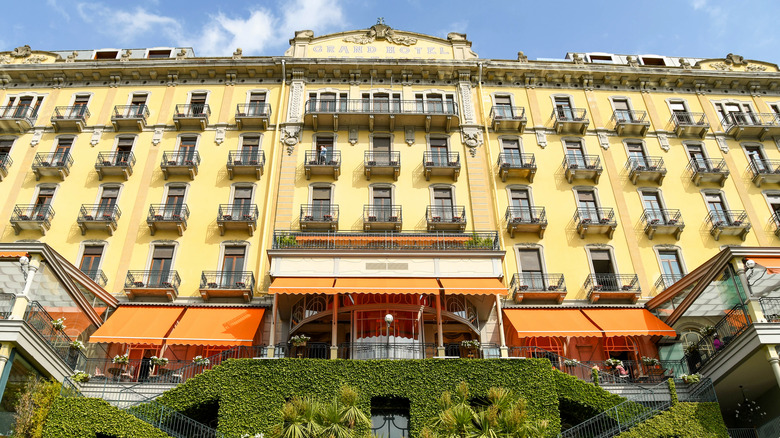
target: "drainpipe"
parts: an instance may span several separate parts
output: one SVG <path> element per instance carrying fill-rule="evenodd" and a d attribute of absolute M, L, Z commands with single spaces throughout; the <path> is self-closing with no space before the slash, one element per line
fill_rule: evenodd
<path fill-rule="evenodd" d="M 780 359 L 776 350 L 774 346 L 767 345 L 765 346 L 766 350 L 766 355 L 769 362 L 774 373 L 777 383 L 778 387 L 780 387 Z"/>

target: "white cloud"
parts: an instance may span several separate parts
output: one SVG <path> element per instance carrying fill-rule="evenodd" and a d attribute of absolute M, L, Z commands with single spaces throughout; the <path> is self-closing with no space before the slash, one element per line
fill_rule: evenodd
<path fill-rule="evenodd" d="M 58 0 L 47 0 L 46 2 L 49 7 L 53 10 L 59 13 L 66 21 L 70 21 L 70 16 L 65 8 L 64 8 L 57 3 Z"/>
<path fill-rule="evenodd" d="M 706 6 L 707 0 L 691 0 L 691 4 L 694 9 L 697 10 L 704 8 Z"/>
<path fill-rule="evenodd" d="M 172 42 L 181 37 L 182 26 L 176 19 L 152 13 L 143 8 L 139 7 L 133 10 L 124 10 L 113 8 L 109 8 L 98 3 L 79 3 L 76 8 L 81 18 L 86 22 L 96 25 L 96 30 L 115 39 L 118 45 L 131 44 L 141 38 L 149 35 L 149 33 L 160 34 Z"/>

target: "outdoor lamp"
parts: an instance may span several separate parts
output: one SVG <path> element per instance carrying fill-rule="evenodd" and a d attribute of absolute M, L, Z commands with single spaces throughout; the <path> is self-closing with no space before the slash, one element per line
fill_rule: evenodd
<path fill-rule="evenodd" d="M 392 323 L 394 319 L 393 315 L 391 314 L 386 314 L 384 319 L 388 326 L 390 326 Z"/>
<path fill-rule="evenodd" d="M 20 269 L 22 273 L 25 280 L 27 279 L 29 266 L 29 258 L 25 256 L 23 256 L 19 258 Z"/>

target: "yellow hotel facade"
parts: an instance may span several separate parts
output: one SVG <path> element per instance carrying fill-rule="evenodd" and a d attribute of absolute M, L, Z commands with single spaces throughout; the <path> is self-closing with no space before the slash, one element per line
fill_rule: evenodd
<path fill-rule="evenodd" d="M 717 309 L 677 326 L 668 321 L 678 303 L 668 290 L 691 291 L 674 285 L 728 247 L 743 246 L 760 251 L 778 246 L 780 226 L 780 76 L 777 65 L 733 55 L 716 59 L 573 52 L 558 60 L 480 59 L 464 34 L 450 33 L 446 39 L 396 30 L 380 23 L 370 28 L 316 37 L 311 31 L 297 31 L 284 56 L 244 57 L 239 49 L 230 57 L 200 58 L 187 48 L 45 52 L 23 47 L 0 55 L 0 216 L 2 249 L 20 251 L 33 242 L 43 242 L 92 279 L 97 322 L 64 305 L 46 308 L 51 316 L 80 322 L 67 335 L 88 343 L 89 373 L 109 374 L 111 356 L 127 354 L 137 367 L 115 371 L 135 380 L 155 373 L 141 364 L 150 354 L 181 362 L 217 355 L 237 346 L 257 348 L 252 356 L 360 359 L 454 357 L 520 357 L 539 354 L 599 365 L 611 357 L 625 362 L 635 380 L 659 377 L 642 357 L 685 363 L 684 347 L 702 341 L 702 329 L 719 322 L 740 292 L 718 301 Z M 749 286 L 742 257 L 729 263 L 736 290 Z M 778 358 L 774 346 L 760 349 L 770 381 Z M 764 394 L 776 401 L 780 396 L 776 381 Z M 298 334 L 309 338 L 303 347 L 290 342 Z M 757 303 L 749 315 L 767 321 Z"/>

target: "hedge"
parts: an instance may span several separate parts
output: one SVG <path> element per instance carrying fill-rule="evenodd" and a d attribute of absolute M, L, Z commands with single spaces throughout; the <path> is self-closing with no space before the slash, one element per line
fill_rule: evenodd
<path fill-rule="evenodd" d="M 729 436 L 721 414 L 719 403 L 695 403 L 681 402 L 656 416 L 647 420 L 628 431 L 617 436 L 620 438 L 728 438 Z"/>
<path fill-rule="evenodd" d="M 135 417 L 109 404 L 102 399 L 86 398 L 69 398 L 57 397 L 48 415 L 43 431 L 42 438 L 94 438 L 99 434 L 119 438 L 171 438 L 167 434 Z"/>

